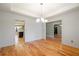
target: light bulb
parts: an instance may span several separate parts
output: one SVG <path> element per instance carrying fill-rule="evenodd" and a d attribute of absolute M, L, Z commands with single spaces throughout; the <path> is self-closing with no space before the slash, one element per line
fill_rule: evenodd
<path fill-rule="evenodd" d="M 39 23 L 40 21 L 39 17 L 37 20 L 36 18 L 36 22 Z"/>
<path fill-rule="evenodd" d="M 41 18 L 41 21 L 44 22 L 45 22 L 44 18 Z"/>
<path fill-rule="evenodd" d="M 48 22 L 48 20 L 45 20 L 45 22 Z"/>

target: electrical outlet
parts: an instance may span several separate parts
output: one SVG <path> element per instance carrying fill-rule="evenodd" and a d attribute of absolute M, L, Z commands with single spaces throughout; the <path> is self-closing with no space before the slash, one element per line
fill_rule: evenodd
<path fill-rule="evenodd" d="M 71 44 L 72 43 L 75 41 L 71 40 Z"/>

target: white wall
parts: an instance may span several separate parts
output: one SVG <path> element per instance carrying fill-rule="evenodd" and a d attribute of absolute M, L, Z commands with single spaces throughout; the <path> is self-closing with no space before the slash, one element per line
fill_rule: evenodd
<path fill-rule="evenodd" d="M 43 39 L 46 39 L 46 23 L 42 23 L 42 35 Z"/>
<path fill-rule="evenodd" d="M 42 35 L 42 24 L 40 23 L 36 23 L 36 19 L 27 19 L 29 20 L 25 20 L 25 34 L 26 42 L 28 42 L 41 39 L 43 38 Z"/>
<path fill-rule="evenodd" d="M 0 30 L 1 28 L 0 33 L 0 47 L 5 47 L 6 46 L 13 45 L 15 42 L 14 37 L 15 39 L 14 35 L 15 33 L 13 29 L 14 29 L 14 24 L 13 26 L 14 22 L 12 19 L 12 16 L 8 14 L 1 12 L 0 13 Z"/>
<path fill-rule="evenodd" d="M 57 15 L 53 17 L 48 18 L 49 20 L 49 21 L 62 20 L 62 42 L 63 44 L 75 47 L 79 48 L 79 25 L 78 27 L 79 23 L 79 7 L 74 9 L 73 9 L 64 13 Z M 74 41 L 73 43 L 71 42 Z"/>
<path fill-rule="evenodd" d="M 30 17 L 28 16 L 24 16 L 16 13 L 4 12 L 1 11 L 0 14 L 0 47 L 10 46 L 11 45 L 15 44 L 15 26 L 14 26 L 16 22 L 14 21 L 17 20 L 25 20 L 25 41 L 28 42 L 41 39 L 43 38 L 42 33 L 42 24 L 38 23 L 36 23 L 35 18 Z"/>

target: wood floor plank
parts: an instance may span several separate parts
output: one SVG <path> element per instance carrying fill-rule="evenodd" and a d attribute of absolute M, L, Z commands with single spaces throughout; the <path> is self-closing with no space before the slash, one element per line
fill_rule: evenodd
<path fill-rule="evenodd" d="M 61 44 L 60 39 L 62 38 L 57 38 L 51 39 L 53 38 L 48 38 L 45 40 L 40 40 L 28 43 L 25 43 L 22 41 L 15 45 L 7 47 L 1 48 L 0 49 L 0 56 L 79 56 L 79 49 L 78 48 L 74 48 L 66 45 Z M 22 39 L 21 37 L 20 41 Z"/>

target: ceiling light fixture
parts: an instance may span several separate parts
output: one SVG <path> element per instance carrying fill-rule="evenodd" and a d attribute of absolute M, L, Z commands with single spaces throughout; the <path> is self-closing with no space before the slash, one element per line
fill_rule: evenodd
<path fill-rule="evenodd" d="M 41 7 L 41 17 L 36 19 L 37 24 L 38 23 L 41 22 L 44 23 L 49 21 L 45 19 L 44 20 L 43 9 L 43 3 L 40 3 Z"/>

